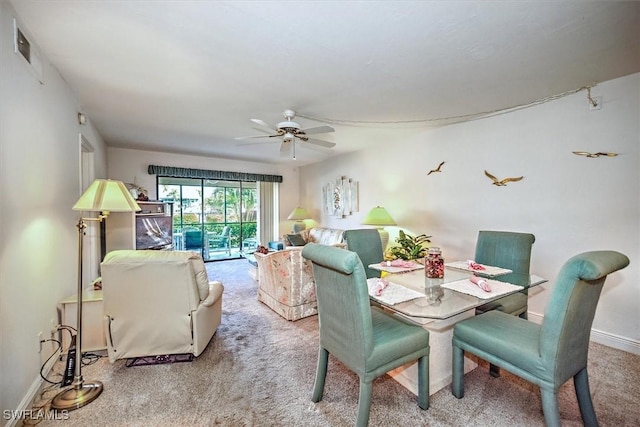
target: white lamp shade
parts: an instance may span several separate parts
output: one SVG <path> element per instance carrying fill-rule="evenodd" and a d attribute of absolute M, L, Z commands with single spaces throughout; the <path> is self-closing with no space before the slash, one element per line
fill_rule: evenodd
<path fill-rule="evenodd" d="M 96 179 L 90 186 L 81 196 L 73 207 L 72 210 L 98 212 L 98 211 L 113 212 L 133 212 L 142 210 L 133 198 L 123 182 L 114 180 Z"/>

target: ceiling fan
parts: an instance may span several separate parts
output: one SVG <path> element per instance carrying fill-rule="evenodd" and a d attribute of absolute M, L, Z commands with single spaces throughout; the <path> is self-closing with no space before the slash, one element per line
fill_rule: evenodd
<path fill-rule="evenodd" d="M 334 147 L 335 143 L 327 141 L 311 138 L 307 135 L 312 135 L 326 133 L 330 133 L 335 131 L 332 127 L 325 125 L 301 130 L 301 126 L 293 120 L 295 116 L 295 111 L 288 109 L 283 112 L 286 121 L 280 122 L 275 126 L 271 125 L 260 119 L 251 119 L 252 122 L 262 127 L 269 129 L 267 132 L 272 134 L 234 138 L 241 140 L 259 138 L 282 138 L 281 143 L 280 152 L 281 156 L 288 156 L 291 151 L 293 151 L 293 158 L 296 159 L 295 150 L 295 143 L 299 141 L 323 147 L 330 148 Z"/>

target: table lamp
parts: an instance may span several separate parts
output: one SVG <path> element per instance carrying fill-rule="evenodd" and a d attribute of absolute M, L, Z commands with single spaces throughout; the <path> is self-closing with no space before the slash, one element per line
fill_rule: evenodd
<path fill-rule="evenodd" d="M 300 207 L 296 207 L 287 218 L 287 219 L 296 221 L 293 226 L 293 233 L 298 233 L 306 228 L 306 224 L 302 221 L 310 218 L 310 217 L 306 210 Z"/>
<path fill-rule="evenodd" d="M 80 218 L 77 224 L 78 234 L 78 272 L 77 295 L 77 315 L 76 358 L 74 379 L 70 387 L 60 392 L 52 399 L 51 408 L 55 410 L 74 410 L 86 405 L 96 399 L 103 390 L 103 385 L 100 381 L 90 382 L 84 382 L 81 371 L 82 365 L 82 288 L 83 266 L 83 238 L 86 227 L 86 221 L 96 221 L 100 222 L 108 216 L 109 212 L 133 212 L 141 210 L 125 185 L 120 181 L 97 179 L 91 185 L 81 196 L 72 209 L 77 211 L 100 212 L 99 217 Z"/>
<path fill-rule="evenodd" d="M 384 207 L 376 206 L 369 211 L 362 222 L 362 224 L 367 225 L 371 225 L 378 229 L 378 231 L 380 234 L 383 252 L 385 251 L 389 240 L 389 234 L 384 228 L 384 226 L 393 225 L 397 225 L 396 223 Z"/>

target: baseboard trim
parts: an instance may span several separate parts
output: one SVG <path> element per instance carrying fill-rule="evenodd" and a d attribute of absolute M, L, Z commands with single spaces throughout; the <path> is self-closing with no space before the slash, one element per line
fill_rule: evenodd
<path fill-rule="evenodd" d="M 27 411 L 31 409 L 34 401 L 44 381 L 40 375 L 38 375 L 33 382 L 15 411 L 16 414 L 27 414 Z M 51 357 L 42 370 L 42 374 L 47 378 L 57 360 L 57 357 Z M 23 420 L 20 418 L 12 418 L 7 421 L 6 427 L 14 427 L 22 425 Z"/>
<path fill-rule="evenodd" d="M 624 337 L 599 330 L 592 328 L 590 337 L 593 342 L 634 354 L 640 355 L 640 341 L 634 340 Z M 536 313 L 528 312 L 528 319 L 536 323 L 541 324 L 543 319 L 543 315 Z"/>

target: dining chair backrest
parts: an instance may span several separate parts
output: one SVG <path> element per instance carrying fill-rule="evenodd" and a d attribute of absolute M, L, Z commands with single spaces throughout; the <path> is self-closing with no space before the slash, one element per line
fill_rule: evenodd
<path fill-rule="evenodd" d="M 347 245 L 347 249 L 357 253 L 364 267 L 367 278 L 380 277 L 380 271 L 369 268 L 369 264 L 380 263 L 383 259 L 383 254 L 382 245 L 379 232 L 375 229 L 353 229 L 344 231 L 344 236 Z"/>
<path fill-rule="evenodd" d="M 371 353 L 373 348 L 372 319 L 365 273 L 362 263 L 356 253 L 340 248 L 324 245 L 309 243 L 304 247 L 302 256 L 312 261 L 316 288 L 319 322 L 320 345 L 357 373 L 361 373 L 365 367 L 364 362 Z"/>
<path fill-rule="evenodd" d="M 527 285 L 530 272 L 530 265 L 532 246 L 535 241 L 535 236 L 529 233 L 525 233 L 504 231 L 495 231 L 483 230 L 478 233 L 475 251 L 474 261 L 481 264 L 489 265 L 512 270 L 513 274 L 500 276 L 499 280 L 520 285 Z"/>
<path fill-rule="evenodd" d="M 626 267 L 629 263 L 628 257 L 616 251 L 601 250 L 581 253 L 567 260 L 558 274 L 541 325 L 495 310 L 457 322 L 454 327 L 452 343 L 453 350 L 452 393 L 456 398 L 464 397 L 464 352 L 471 353 L 540 387 L 543 412 L 547 427 L 558 427 L 562 425 L 558 402 L 558 389 L 572 377 L 582 419 L 584 426 L 597 426 L 598 422 L 591 397 L 588 378 L 588 357 L 590 333 L 597 306 L 605 280 L 609 274 Z"/>
<path fill-rule="evenodd" d="M 548 366 L 555 366 L 554 377 L 558 384 L 570 379 L 580 369 L 586 366 L 591 327 L 602 288 L 608 274 L 623 268 L 629 264 L 629 259 L 623 254 L 613 251 L 591 251 L 572 257 L 564 264 L 557 277 L 553 291 L 546 308 L 540 335 L 540 350 L 543 363 Z"/>

